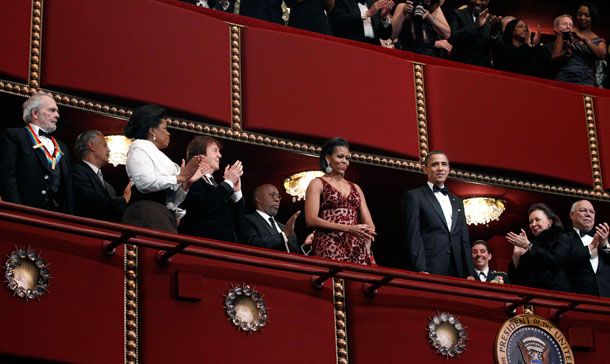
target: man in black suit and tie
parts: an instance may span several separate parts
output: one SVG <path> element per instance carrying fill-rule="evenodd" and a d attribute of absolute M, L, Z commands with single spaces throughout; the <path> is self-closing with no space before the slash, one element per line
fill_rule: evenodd
<path fill-rule="evenodd" d="M 472 255 L 475 273 L 475 279 L 480 281 L 503 284 L 510 284 L 507 274 L 504 272 L 489 270 L 489 261 L 493 258 L 487 244 L 484 240 L 476 240 L 472 246 Z"/>
<path fill-rule="evenodd" d="M 117 196 L 113 187 L 104 180 L 101 168 L 107 164 L 110 151 L 103 134 L 96 130 L 88 130 L 78 136 L 75 146 L 75 154 L 81 161 L 72 165 L 73 184 L 75 199 L 75 210 L 77 215 L 90 218 L 114 222 L 120 222 L 127 204 L 131 196 L 131 183 L 125 188 L 123 196 Z"/>
<path fill-rule="evenodd" d="M 570 215 L 573 225 L 573 229 L 559 238 L 570 243 L 572 253 L 566 270 L 571 287 L 572 292 L 610 298 L 610 247 L 608 243 L 608 237 L 610 229 L 607 223 L 599 224 L 594 230 L 595 218 L 595 210 L 590 202 L 586 200 L 581 200 L 574 203 L 571 208 Z"/>
<path fill-rule="evenodd" d="M 391 11 L 395 3 L 391 0 L 336 0 L 335 5 L 330 14 L 330 18 L 333 35 L 344 38 L 376 45 L 380 45 L 380 39 L 387 39 L 391 37 L 392 31 L 391 19 L 386 17 L 391 16 Z"/>
<path fill-rule="evenodd" d="M 490 14 L 488 7 L 489 0 L 469 0 L 468 6 L 462 9 L 456 9 L 451 12 L 448 17 L 448 21 L 451 29 L 451 35 L 449 41 L 453 47 L 448 59 L 460 62 L 485 67 L 491 68 L 491 51 L 502 45 L 501 24 L 501 18 Z"/>
<path fill-rule="evenodd" d="M 444 183 L 448 176 L 450 170 L 448 158 L 443 151 L 432 151 L 425 158 L 423 170 L 428 176 L 428 182 L 423 186 L 406 192 L 403 197 L 402 204 L 403 228 L 403 241 L 407 250 L 408 268 L 414 271 L 461 278 L 474 279 L 474 271 L 467 224 L 462 200 L 449 192 Z"/>
<path fill-rule="evenodd" d="M 50 135 L 56 130 L 59 115 L 56 103 L 47 93 L 39 92 L 30 97 L 23 105 L 23 119 L 27 125 L 23 128 L 10 128 L 3 131 L 0 142 L 0 194 L 4 201 L 65 213 L 73 213 L 73 200 L 69 152 L 67 146 Z"/>
<path fill-rule="evenodd" d="M 281 197 L 276 187 L 270 184 L 265 184 L 256 187 L 253 193 L 253 198 L 256 210 L 254 213 L 244 215 L 239 228 L 240 241 L 241 243 L 253 246 L 308 255 L 311 249 L 313 234 L 310 234 L 303 245 L 299 245 L 294 229 L 296 220 L 300 213 L 300 211 L 295 212 L 288 220 L 285 226 L 274 219 L 278 212 Z"/>
<path fill-rule="evenodd" d="M 196 136 L 187 147 L 187 156 L 189 160 L 195 156 L 204 155 L 203 161 L 210 166 L 210 173 L 206 174 L 198 181 L 192 184 L 184 201 L 180 206 L 188 211 L 181 222 L 179 231 L 184 234 L 229 242 L 237 242 L 237 233 L 240 220 L 244 213 L 243 195 L 241 189 L 241 177 L 243 173 L 243 167 L 241 162 L 237 161 L 232 165 L 227 165 L 225 169 L 222 182 L 217 184 L 212 174 L 219 170 L 221 143 L 215 139 L 205 136 Z"/>

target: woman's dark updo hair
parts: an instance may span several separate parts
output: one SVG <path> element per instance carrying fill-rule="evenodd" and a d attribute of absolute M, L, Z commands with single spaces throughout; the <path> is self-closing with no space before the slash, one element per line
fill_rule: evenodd
<path fill-rule="evenodd" d="M 515 28 L 520 20 L 521 19 L 514 19 L 507 23 L 505 30 L 503 34 L 503 40 L 506 46 L 507 45 L 512 45 L 512 36 Z"/>
<path fill-rule="evenodd" d="M 328 165 L 326 160 L 326 156 L 334 153 L 336 147 L 340 147 L 341 146 L 345 147 L 349 149 L 349 143 L 344 139 L 339 137 L 335 137 L 326 141 L 323 145 L 320 154 L 319 161 L 321 170 L 324 171 Z"/>
<path fill-rule="evenodd" d="M 136 108 L 133 112 L 127 124 L 124 129 L 124 134 L 127 138 L 140 139 L 147 139 L 150 128 L 155 128 L 161 124 L 162 120 L 166 117 L 166 113 L 165 109 L 157 105 L 149 104 Z"/>
<path fill-rule="evenodd" d="M 563 227 L 563 225 L 560 219 L 550 207 L 543 203 L 538 203 L 531 205 L 528 211 L 528 218 L 531 213 L 538 210 L 542 211 L 550 220 L 552 220 L 554 225 L 559 227 Z"/>
<path fill-rule="evenodd" d="M 580 7 L 584 6 L 588 7 L 591 16 L 592 22 L 592 23 L 596 23 L 599 19 L 599 12 L 596 5 L 590 2 L 581 2 L 576 8 L 575 14 L 577 15 L 580 8 Z"/>

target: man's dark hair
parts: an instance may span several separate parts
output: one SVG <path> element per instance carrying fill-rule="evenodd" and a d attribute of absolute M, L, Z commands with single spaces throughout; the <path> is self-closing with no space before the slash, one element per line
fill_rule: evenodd
<path fill-rule="evenodd" d="M 79 135 L 76 140 L 75 145 L 75 154 L 78 160 L 82 160 L 90 151 L 89 147 L 89 143 L 93 141 L 98 135 L 102 136 L 103 135 L 100 131 L 96 130 L 87 130 Z"/>
<path fill-rule="evenodd" d="M 486 241 L 482 240 L 476 240 L 471 244 L 471 248 L 475 246 L 476 245 L 484 245 L 487 251 L 491 254 L 491 252 L 488 245 Z"/>
<path fill-rule="evenodd" d="M 133 110 L 132 114 L 127 124 L 124 129 L 124 135 L 129 138 L 140 139 L 147 139 L 151 128 L 155 128 L 161 124 L 162 120 L 166 117 L 166 113 L 165 109 L 157 105 L 151 104 L 147 104 Z"/>
<path fill-rule="evenodd" d="M 434 155 L 440 154 L 444 155 L 448 158 L 445 152 L 438 150 L 434 150 L 436 151 L 432 151 L 427 154 L 424 160 L 424 166 L 428 167 L 428 163 L 431 156 Z"/>
<path fill-rule="evenodd" d="M 584 6 L 588 7 L 591 17 L 591 18 L 595 24 L 599 19 L 599 13 L 598 9 L 596 5 L 590 2 L 581 2 L 576 8 L 575 14 L 577 15 L 580 8 L 580 7 Z"/>
<path fill-rule="evenodd" d="M 320 153 L 319 162 L 321 170 L 324 171 L 328 165 L 326 160 L 326 156 L 333 154 L 336 148 L 341 146 L 345 147 L 349 149 L 349 145 L 347 141 L 343 138 L 339 137 L 335 137 L 326 141 L 323 145 Z"/>
<path fill-rule="evenodd" d="M 543 212 L 547 217 L 548 218 L 553 221 L 553 224 L 560 227 L 564 227 L 560 219 L 550 207 L 543 203 L 536 203 L 531 206 L 528 210 L 528 217 L 533 212 L 539 210 Z"/>
<path fill-rule="evenodd" d="M 195 136 L 187 146 L 187 159 L 189 160 L 197 155 L 206 155 L 208 145 L 215 143 L 220 150 L 222 148 L 222 144 L 217 140 L 211 137 L 207 136 Z"/>

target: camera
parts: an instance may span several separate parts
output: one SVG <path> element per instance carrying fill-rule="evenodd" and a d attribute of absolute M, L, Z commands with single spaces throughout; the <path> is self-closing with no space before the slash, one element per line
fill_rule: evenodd
<path fill-rule="evenodd" d="M 426 4 L 425 0 L 413 0 L 413 4 L 414 8 L 413 13 L 413 17 L 419 20 L 421 20 L 427 7 Z"/>
<path fill-rule="evenodd" d="M 562 37 L 564 40 L 565 41 L 574 42 L 574 36 L 573 32 L 569 31 L 563 31 L 562 33 Z"/>

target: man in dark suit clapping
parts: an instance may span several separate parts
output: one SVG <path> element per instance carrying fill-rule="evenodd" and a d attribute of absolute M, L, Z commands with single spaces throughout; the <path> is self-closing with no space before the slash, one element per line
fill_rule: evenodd
<path fill-rule="evenodd" d="M 121 221 L 126 206 L 131 196 L 131 183 L 125 188 L 123 196 L 117 196 L 113 187 L 104 180 L 101 168 L 107 164 L 110 151 L 103 134 L 96 130 L 88 130 L 78 136 L 75 147 L 75 155 L 81 160 L 73 165 L 73 183 L 75 198 L 75 206 L 76 214 L 80 216 L 114 222 Z"/>
<path fill-rule="evenodd" d="M 23 128 L 4 129 L 0 141 L 0 194 L 4 201 L 16 203 L 63 213 L 73 213 L 73 200 L 69 152 L 66 145 L 51 135 L 56 129 L 59 117 L 58 108 L 54 100 L 47 93 L 39 92 L 30 97 L 23 105 L 23 119 L 27 125 Z"/>
<path fill-rule="evenodd" d="M 402 204 L 403 228 L 403 242 L 407 250 L 408 269 L 415 271 L 461 278 L 474 279 L 474 273 L 468 229 L 462 200 L 449 192 L 444 183 L 448 176 L 450 170 L 448 158 L 444 152 L 438 151 L 433 151 L 426 156 L 423 168 L 428 177 L 426 185 L 406 192 L 403 197 Z"/>
<path fill-rule="evenodd" d="M 599 224 L 594 230 L 595 218 L 595 210 L 590 202 L 586 200 L 581 200 L 574 203 L 571 208 L 570 215 L 573 225 L 573 229 L 559 238 L 564 239 L 570 244 L 572 253 L 566 270 L 571 287 L 572 292 L 610 298 L 610 247 L 607 242 L 610 229 L 607 223 Z"/>
<path fill-rule="evenodd" d="M 295 212 L 288 220 L 285 226 L 274 219 L 278 212 L 281 197 L 276 187 L 270 184 L 265 184 L 254 188 L 253 197 L 256 211 L 254 213 L 245 215 L 240 224 L 240 242 L 244 244 L 276 250 L 302 254 L 308 254 L 311 246 L 313 235 L 310 234 L 303 245 L 299 245 L 294 230 L 296 220 L 300 213 L 300 211 Z"/>

